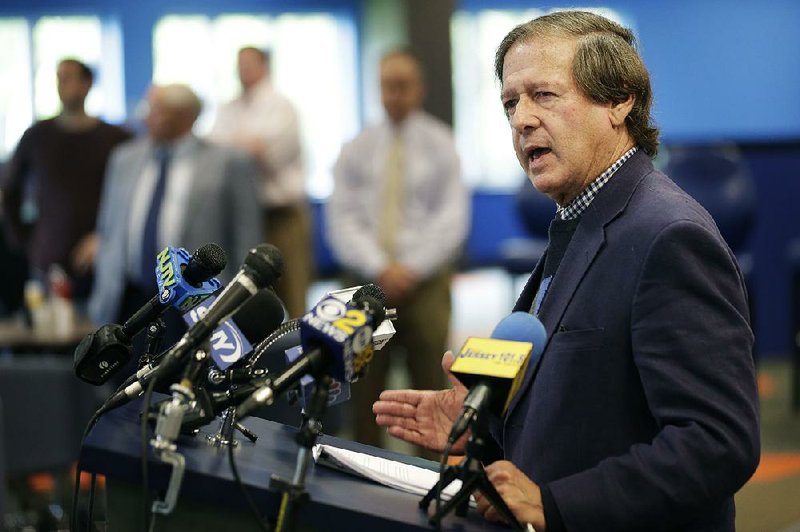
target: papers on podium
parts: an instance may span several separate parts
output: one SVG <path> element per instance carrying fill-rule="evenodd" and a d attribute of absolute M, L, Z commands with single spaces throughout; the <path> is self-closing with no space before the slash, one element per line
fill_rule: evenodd
<path fill-rule="evenodd" d="M 371 480 L 384 485 L 409 493 L 424 496 L 436 483 L 439 479 L 439 472 L 371 455 L 317 443 L 311 450 L 316 463 Z M 449 500 L 461 487 L 461 480 L 455 480 L 442 490 L 442 500 Z M 475 506 L 474 498 L 470 497 L 470 506 Z"/>

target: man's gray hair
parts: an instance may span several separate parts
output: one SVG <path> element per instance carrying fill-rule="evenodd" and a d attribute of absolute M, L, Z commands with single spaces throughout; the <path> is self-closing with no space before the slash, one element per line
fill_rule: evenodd
<path fill-rule="evenodd" d="M 652 92 L 649 74 L 636 49 L 636 40 L 632 31 L 615 22 L 596 14 L 583 11 L 558 11 L 539 17 L 514 28 L 503 39 L 497 50 L 495 58 L 495 75 L 502 84 L 505 56 L 514 44 L 540 37 L 574 37 L 577 43 L 572 69 L 573 76 L 579 89 L 592 100 L 598 103 L 621 103 L 633 95 L 635 101 L 626 121 L 627 128 L 637 145 L 653 158 L 657 154 L 659 132 L 651 116 Z"/>

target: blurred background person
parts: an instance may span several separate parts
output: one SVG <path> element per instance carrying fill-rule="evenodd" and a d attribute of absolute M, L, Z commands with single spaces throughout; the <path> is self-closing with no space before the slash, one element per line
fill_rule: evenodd
<path fill-rule="evenodd" d="M 451 313 L 451 272 L 467 233 L 469 204 L 467 191 L 461 179 L 459 161 L 449 126 L 420 109 L 426 91 L 419 60 L 406 50 L 386 54 L 380 62 L 380 87 L 386 119 L 382 124 L 367 128 L 343 148 L 334 170 L 335 185 L 326 210 L 326 224 L 334 255 L 348 272 L 345 283 L 349 285 L 376 282 L 387 295 L 387 307 L 397 307 L 396 333 L 388 347 L 392 352 L 405 351 L 411 381 L 422 390 L 444 385 L 440 367 L 440 354 L 447 346 Z M 378 446 L 382 444 L 381 430 L 374 423 L 370 407 L 385 386 L 391 358 L 387 356 L 375 356 L 370 366 L 369 374 L 352 388 L 356 441 Z"/>
<path fill-rule="evenodd" d="M 73 298 L 84 302 L 90 292 L 95 241 L 93 237 L 106 164 L 112 149 L 132 136 L 129 132 L 86 113 L 85 102 L 94 82 L 94 74 L 88 66 L 77 59 L 68 58 L 60 61 L 57 68 L 57 87 L 62 109 L 58 116 L 36 122 L 24 133 L 7 167 L 2 186 L 4 220 L 11 242 L 23 248 L 34 277 L 43 277 L 53 265 L 60 265 L 72 281 Z"/>
<path fill-rule="evenodd" d="M 226 251 L 229 263 L 219 280 L 228 281 L 238 269 L 248 250 L 260 242 L 259 215 L 255 183 L 257 169 L 254 161 L 244 154 L 200 139 L 192 134 L 192 128 L 201 110 L 201 101 L 187 85 L 173 84 L 152 87 L 148 95 L 147 136 L 125 144 L 112 153 L 100 208 L 96 265 L 97 276 L 89 307 L 91 317 L 96 324 L 123 322 L 156 293 L 155 264 L 158 251 L 168 245 L 185 248 L 190 253 L 206 243 L 215 242 Z M 172 321 L 178 329 L 184 326 L 176 315 Z"/>
<path fill-rule="evenodd" d="M 274 90 L 270 78 L 270 55 L 256 47 L 244 47 L 238 51 L 238 71 L 242 92 L 239 97 L 221 107 L 209 138 L 214 141 L 240 148 L 256 158 L 260 167 L 259 181 L 261 206 L 263 214 L 263 235 L 266 241 L 278 247 L 284 256 L 288 268 L 276 286 L 276 291 L 286 306 L 290 317 L 298 317 L 306 312 L 306 294 L 312 276 L 313 260 L 311 249 L 311 217 L 305 187 L 298 115 L 290 100 Z"/>

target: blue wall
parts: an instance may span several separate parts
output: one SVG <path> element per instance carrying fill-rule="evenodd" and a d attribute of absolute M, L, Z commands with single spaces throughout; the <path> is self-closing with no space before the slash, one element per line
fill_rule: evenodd
<path fill-rule="evenodd" d="M 800 139 L 800 41 L 798 29 L 800 22 L 800 2 L 793 0 L 771 0 L 764 2 L 737 0 L 584 0 L 579 2 L 545 3 L 526 0 L 460 0 L 460 7 L 469 10 L 481 8 L 547 9 L 575 5 L 582 7 L 606 7 L 616 10 L 634 29 L 639 39 L 642 56 L 651 74 L 655 95 L 655 117 L 666 141 L 753 140 Z"/>

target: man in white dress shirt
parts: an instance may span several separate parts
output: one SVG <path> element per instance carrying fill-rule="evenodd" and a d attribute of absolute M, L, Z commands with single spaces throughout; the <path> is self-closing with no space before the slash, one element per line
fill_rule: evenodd
<path fill-rule="evenodd" d="M 447 347 L 451 309 L 450 292 L 451 274 L 467 232 L 469 207 L 467 191 L 461 181 L 459 162 L 449 127 L 420 108 L 424 95 L 424 82 L 419 61 L 407 51 L 395 51 L 382 58 L 380 68 L 381 93 L 387 120 L 379 125 L 367 128 L 343 148 L 334 170 L 335 187 L 326 209 L 326 225 L 334 254 L 349 274 L 348 283 L 376 282 L 385 290 L 388 307 L 398 308 L 397 333 L 388 346 L 394 354 L 405 351 L 412 384 L 419 389 L 434 389 L 443 385 L 440 364 L 441 354 Z M 373 445 L 381 445 L 381 431 L 373 421 L 372 404 L 384 388 L 389 364 L 389 353 L 381 352 L 371 363 L 368 375 L 352 387 L 356 440 Z"/>
<path fill-rule="evenodd" d="M 275 289 L 286 306 L 290 317 L 298 317 L 306 311 L 306 292 L 312 276 L 311 221 L 305 187 L 298 115 L 291 102 L 283 95 L 275 91 L 270 81 L 269 56 L 259 48 L 245 47 L 238 52 L 238 69 L 242 92 L 239 97 L 221 107 L 210 135 L 211 140 L 242 149 L 257 159 L 261 170 L 260 197 L 263 212 L 265 240 L 280 248 L 288 267 Z"/>

